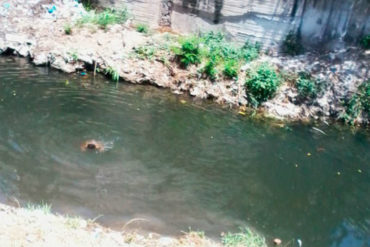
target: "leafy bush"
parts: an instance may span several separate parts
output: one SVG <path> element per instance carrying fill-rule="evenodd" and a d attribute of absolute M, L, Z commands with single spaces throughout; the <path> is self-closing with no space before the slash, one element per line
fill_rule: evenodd
<path fill-rule="evenodd" d="M 297 55 L 302 53 L 304 49 L 301 43 L 301 39 L 299 38 L 298 34 L 293 31 L 290 31 L 283 42 L 282 47 L 282 51 L 287 54 L 292 56 Z"/>
<path fill-rule="evenodd" d="M 215 80 L 216 78 L 217 72 L 218 72 L 216 68 L 217 64 L 217 58 L 215 57 L 213 57 L 209 59 L 205 66 L 203 70 L 206 75 L 212 80 Z"/>
<path fill-rule="evenodd" d="M 301 73 L 298 78 L 296 86 L 297 86 L 298 92 L 300 96 L 301 97 L 305 99 L 310 98 L 314 98 L 316 97 L 318 92 L 316 91 L 318 90 L 316 84 L 315 80 L 310 77 L 311 76 L 305 73 Z"/>
<path fill-rule="evenodd" d="M 238 75 L 238 71 L 239 69 L 238 64 L 236 60 L 232 59 L 225 62 L 224 66 L 223 73 L 226 77 L 231 79 L 232 78 L 236 78 Z"/>
<path fill-rule="evenodd" d="M 222 243 L 227 247 L 239 247 L 243 246 L 250 247 L 267 247 L 267 245 L 264 237 L 261 236 L 252 231 L 248 228 L 242 228 L 240 233 L 229 233 L 225 234 L 222 238 Z"/>
<path fill-rule="evenodd" d="M 359 87 L 357 93 L 354 94 L 345 104 L 346 109 L 345 113 L 341 115 L 341 118 L 347 123 L 353 125 L 358 117 L 362 114 L 365 118 L 369 119 L 370 115 L 370 80 L 367 80 Z"/>
<path fill-rule="evenodd" d="M 370 49 L 370 34 L 365 36 L 361 39 L 361 44 L 364 49 Z"/>
<path fill-rule="evenodd" d="M 228 78 L 236 78 L 238 74 L 240 64 L 243 62 L 248 62 L 259 57 L 260 45 L 257 43 L 253 44 L 247 41 L 243 46 L 239 46 L 226 40 L 224 34 L 219 32 L 208 32 L 199 35 L 186 37 L 179 40 L 180 46 L 172 49 L 179 59 L 181 65 L 186 68 L 191 64 L 204 64 L 204 65 L 201 71 L 212 80 L 216 78 L 220 71 Z"/>
<path fill-rule="evenodd" d="M 119 10 L 115 10 L 107 9 L 102 12 L 98 13 L 97 13 L 93 10 L 90 11 L 80 19 L 77 23 L 81 25 L 88 23 L 90 23 L 95 24 L 104 29 L 106 29 L 108 25 L 124 23 L 128 18 L 128 14 L 127 9 Z"/>
<path fill-rule="evenodd" d="M 299 94 L 299 98 L 302 100 L 312 100 L 314 99 L 320 94 L 324 91 L 326 85 L 323 81 L 317 80 L 313 78 L 308 74 L 304 72 L 301 72 L 296 82 L 296 86 Z"/>
<path fill-rule="evenodd" d="M 197 64 L 201 62 L 200 40 L 198 37 L 194 36 L 190 36 L 180 40 L 180 48 L 174 48 L 174 50 L 175 54 L 179 57 L 180 61 L 180 62 L 185 68 L 189 66 L 191 64 Z"/>
<path fill-rule="evenodd" d="M 149 28 L 148 25 L 144 24 L 139 24 L 136 26 L 136 30 L 141 33 L 147 33 L 149 32 Z"/>
<path fill-rule="evenodd" d="M 253 60 L 257 58 L 259 55 L 261 47 L 260 43 L 257 42 L 253 44 L 250 42 L 248 41 L 247 40 L 242 48 L 242 55 L 245 60 L 246 61 L 248 62 Z"/>
<path fill-rule="evenodd" d="M 261 63 L 257 68 L 253 70 L 249 70 L 249 71 L 245 85 L 247 90 L 247 94 L 250 100 L 251 104 L 255 107 L 259 105 L 263 102 L 273 97 L 278 88 L 280 84 L 280 79 L 278 75 L 272 67 L 267 63 Z"/>
<path fill-rule="evenodd" d="M 71 35 L 72 33 L 72 28 L 70 24 L 68 23 L 64 25 L 64 31 L 66 35 Z"/>

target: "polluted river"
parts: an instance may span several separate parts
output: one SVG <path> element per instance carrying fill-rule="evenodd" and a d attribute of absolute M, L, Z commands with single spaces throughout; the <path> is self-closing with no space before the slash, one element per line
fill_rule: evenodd
<path fill-rule="evenodd" d="M 239 227 L 249 226 L 268 238 L 279 237 L 287 242 L 291 239 L 300 239 L 304 246 L 370 246 L 370 134 L 368 129 L 355 129 L 338 124 L 283 124 L 257 118 L 242 116 L 206 101 L 197 101 L 185 95 L 177 96 L 168 91 L 145 85 L 117 84 L 105 77 L 79 74 L 68 75 L 45 67 L 34 67 L 27 60 L 0 56 L 0 202 L 12 204 L 16 200 L 23 204 L 29 202 L 51 204 L 54 212 L 97 219 L 102 225 L 119 229 L 132 219 L 137 219 L 128 227 L 173 236 L 189 229 L 205 231 L 207 236 L 216 237 L 222 232 L 237 231 Z M 104 149 L 100 152 L 81 150 L 81 144 L 92 139 L 104 144 Z"/>

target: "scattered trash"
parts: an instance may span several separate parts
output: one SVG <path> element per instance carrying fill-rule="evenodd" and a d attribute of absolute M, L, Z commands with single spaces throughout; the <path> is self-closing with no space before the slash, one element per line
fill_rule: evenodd
<path fill-rule="evenodd" d="M 56 12 L 56 8 L 54 4 L 51 8 L 48 8 L 48 11 L 51 15 L 55 10 Z"/>
<path fill-rule="evenodd" d="M 274 244 L 276 245 L 280 245 L 282 242 L 282 240 L 278 238 L 275 238 L 273 241 Z"/>
<path fill-rule="evenodd" d="M 188 103 L 184 100 L 181 100 L 179 101 L 183 104 L 184 104 Z"/>
<path fill-rule="evenodd" d="M 337 174 L 339 177 L 341 174 L 341 172 L 338 171 Z"/>
<path fill-rule="evenodd" d="M 239 111 L 238 114 L 241 115 L 245 116 L 246 114 L 247 113 L 243 111 Z"/>
<path fill-rule="evenodd" d="M 312 155 L 309 151 L 307 154 L 307 156 L 311 156 Z"/>
<path fill-rule="evenodd" d="M 327 135 L 325 132 L 315 127 L 312 127 L 312 129 L 322 134 Z"/>
<path fill-rule="evenodd" d="M 322 152 L 326 150 L 326 149 L 322 147 L 318 147 L 316 150 L 318 151 L 316 152 Z"/>
<path fill-rule="evenodd" d="M 362 170 L 360 169 L 358 169 L 358 173 L 362 173 Z"/>
<path fill-rule="evenodd" d="M 297 169 L 299 165 L 297 164 L 295 164 L 295 166 Z"/>
<path fill-rule="evenodd" d="M 65 83 L 65 85 L 69 85 L 69 80 L 66 80 Z"/>
<path fill-rule="evenodd" d="M 302 247 L 302 241 L 299 239 L 297 239 L 298 246 L 301 247 Z"/>
<path fill-rule="evenodd" d="M 10 8 L 10 4 L 8 3 L 4 3 L 3 6 L 5 9 L 9 9 Z"/>
<path fill-rule="evenodd" d="M 82 76 L 86 76 L 87 75 L 86 72 L 81 72 L 80 75 Z"/>

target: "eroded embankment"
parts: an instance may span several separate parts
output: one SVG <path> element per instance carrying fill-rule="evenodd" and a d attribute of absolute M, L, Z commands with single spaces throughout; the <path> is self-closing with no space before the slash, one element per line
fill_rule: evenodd
<path fill-rule="evenodd" d="M 18 0 L 9 2 L 2 0 L 0 4 L 0 52 L 12 52 L 19 55 L 30 57 L 32 62 L 37 65 L 49 65 L 54 68 L 70 73 L 80 70 L 88 69 L 108 73 L 132 83 L 145 83 L 171 89 L 175 94 L 188 93 L 195 97 L 212 99 L 219 103 L 232 106 L 242 107 L 242 114 L 245 110 L 245 106 L 251 104 L 245 86 L 245 77 L 249 69 L 265 62 L 269 62 L 282 77 L 279 88 L 272 98 L 261 104 L 260 108 L 266 115 L 285 120 L 330 119 L 349 118 L 351 123 L 368 124 L 368 112 L 357 111 L 358 106 L 362 102 L 353 101 L 352 108 L 345 106 L 359 90 L 360 85 L 368 84 L 369 72 L 369 53 L 359 48 L 347 48 L 324 54 L 307 53 L 301 56 L 291 57 L 277 56 L 275 51 L 270 55 L 261 55 L 255 60 L 240 67 L 238 79 L 228 79 L 222 76 L 218 76 L 212 80 L 202 75 L 200 66 L 191 65 L 186 69 L 179 67 L 174 54 L 167 52 L 179 35 L 170 33 L 157 31 L 149 35 L 140 33 L 133 29 L 130 21 L 101 28 L 97 25 L 92 24 L 76 25 L 86 13 L 85 9 L 75 1 L 36 0 L 32 1 Z M 298 74 L 302 72 L 321 82 L 323 90 L 316 94 L 314 99 L 304 99 L 297 88 L 296 83 Z M 303 89 L 310 93 L 310 84 Z M 161 50 L 156 54 L 150 49 Z M 70 29 L 68 36 L 66 29 Z"/>
<path fill-rule="evenodd" d="M 51 214 L 47 206 L 33 206 L 26 208 L 16 208 L 0 204 L 0 240 L 1 246 L 7 247 L 14 246 L 38 246 L 36 247 L 49 246 L 59 247 L 66 246 L 90 246 L 129 247 L 147 246 L 148 247 L 178 247 L 185 246 L 216 247 L 221 245 L 195 232 L 186 233 L 183 237 L 177 239 L 153 234 L 141 235 L 133 232 L 129 232 L 124 229 L 121 231 L 115 231 L 101 226 L 90 220 L 85 220 L 81 218 L 64 216 Z"/>

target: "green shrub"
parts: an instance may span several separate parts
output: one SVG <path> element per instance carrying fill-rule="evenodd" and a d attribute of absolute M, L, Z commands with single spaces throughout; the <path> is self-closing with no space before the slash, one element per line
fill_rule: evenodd
<path fill-rule="evenodd" d="M 353 125 L 358 117 L 362 115 L 368 120 L 369 120 L 370 114 L 370 80 L 366 80 L 363 84 L 359 86 L 357 93 L 353 94 L 351 98 L 347 101 L 345 103 L 345 109 L 346 107 L 345 113 L 340 116 L 346 123 Z"/>
<path fill-rule="evenodd" d="M 303 47 L 301 43 L 301 40 L 297 33 L 293 32 L 295 31 L 290 31 L 283 42 L 282 47 L 282 51 L 287 54 L 292 56 L 300 54 L 304 51 Z"/>
<path fill-rule="evenodd" d="M 233 78 L 237 78 L 239 69 L 237 61 L 234 59 L 233 59 L 225 62 L 224 66 L 223 73 L 226 77 L 231 79 Z"/>
<path fill-rule="evenodd" d="M 189 36 L 191 37 L 187 37 L 180 40 L 180 48 L 174 48 L 174 50 L 175 54 L 179 57 L 180 61 L 180 62 L 185 68 L 189 66 L 191 64 L 197 64 L 201 62 L 201 60 L 200 39 L 198 37 L 194 36 Z"/>
<path fill-rule="evenodd" d="M 79 20 L 78 19 L 77 24 L 82 25 L 88 23 L 90 23 L 95 24 L 104 29 L 106 29 L 108 25 L 124 23 L 128 18 L 128 13 L 126 9 L 120 10 L 115 10 L 107 9 L 102 12 L 98 13 L 97 13 L 93 10 L 90 11 Z"/>
<path fill-rule="evenodd" d="M 316 82 L 315 80 L 311 78 L 311 76 L 305 73 L 301 73 L 299 76 L 299 77 L 296 84 L 299 95 L 302 99 L 315 98 L 317 95 L 318 91 L 317 87 Z"/>
<path fill-rule="evenodd" d="M 320 94 L 324 91 L 326 84 L 322 81 L 313 78 L 308 74 L 304 72 L 300 72 L 298 78 L 296 82 L 296 86 L 298 91 L 299 97 L 302 100 L 312 100 L 316 98 Z"/>
<path fill-rule="evenodd" d="M 144 24 L 139 24 L 136 26 L 136 30 L 141 33 L 145 33 L 145 34 L 149 32 L 149 28 L 148 25 Z"/>
<path fill-rule="evenodd" d="M 275 71 L 273 67 L 272 67 L 267 63 L 262 63 L 255 69 L 249 70 L 247 77 L 246 83 L 245 85 L 247 90 L 247 94 L 251 104 L 256 107 L 262 103 L 273 97 L 278 88 L 280 84 L 280 79 L 278 75 Z"/>
<path fill-rule="evenodd" d="M 361 39 L 361 44 L 364 49 L 370 49 L 370 34 L 365 36 Z"/>
<path fill-rule="evenodd" d="M 222 238 L 222 243 L 227 247 L 243 247 L 241 246 L 250 247 L 267 247 L 266 243 L 265 238 L 252 231 L 248 228 L 242 228 L 240 233 L 229 233 L 225 234 Z"/>
<path fill-rule="evenodd" d="M 259 55 L 261 47 L 260 43 L 257 42 L 253 44 L 249 41 L 246 41 L 243 47 L 242 48 L 242 55 L 245 60 L 246 61 L 248 62 L 253 60 L 257 58 Z"/>
<path fill-rule="evenodd" d="M 64 31 L 66 35 L 71 35 L 72 33 L 72 28 L 70 24 L 68 23 L 64 25 Z"/>
<path fill-rule="evenodd" d="M 216 78 L 217 72 L 218 72 L 216 68 L 217 64 L 217 58 L 215 57 L 211 57 L 207 62 L 203 70 L 203 71 L 211 80 L 215 80 Z"/>

